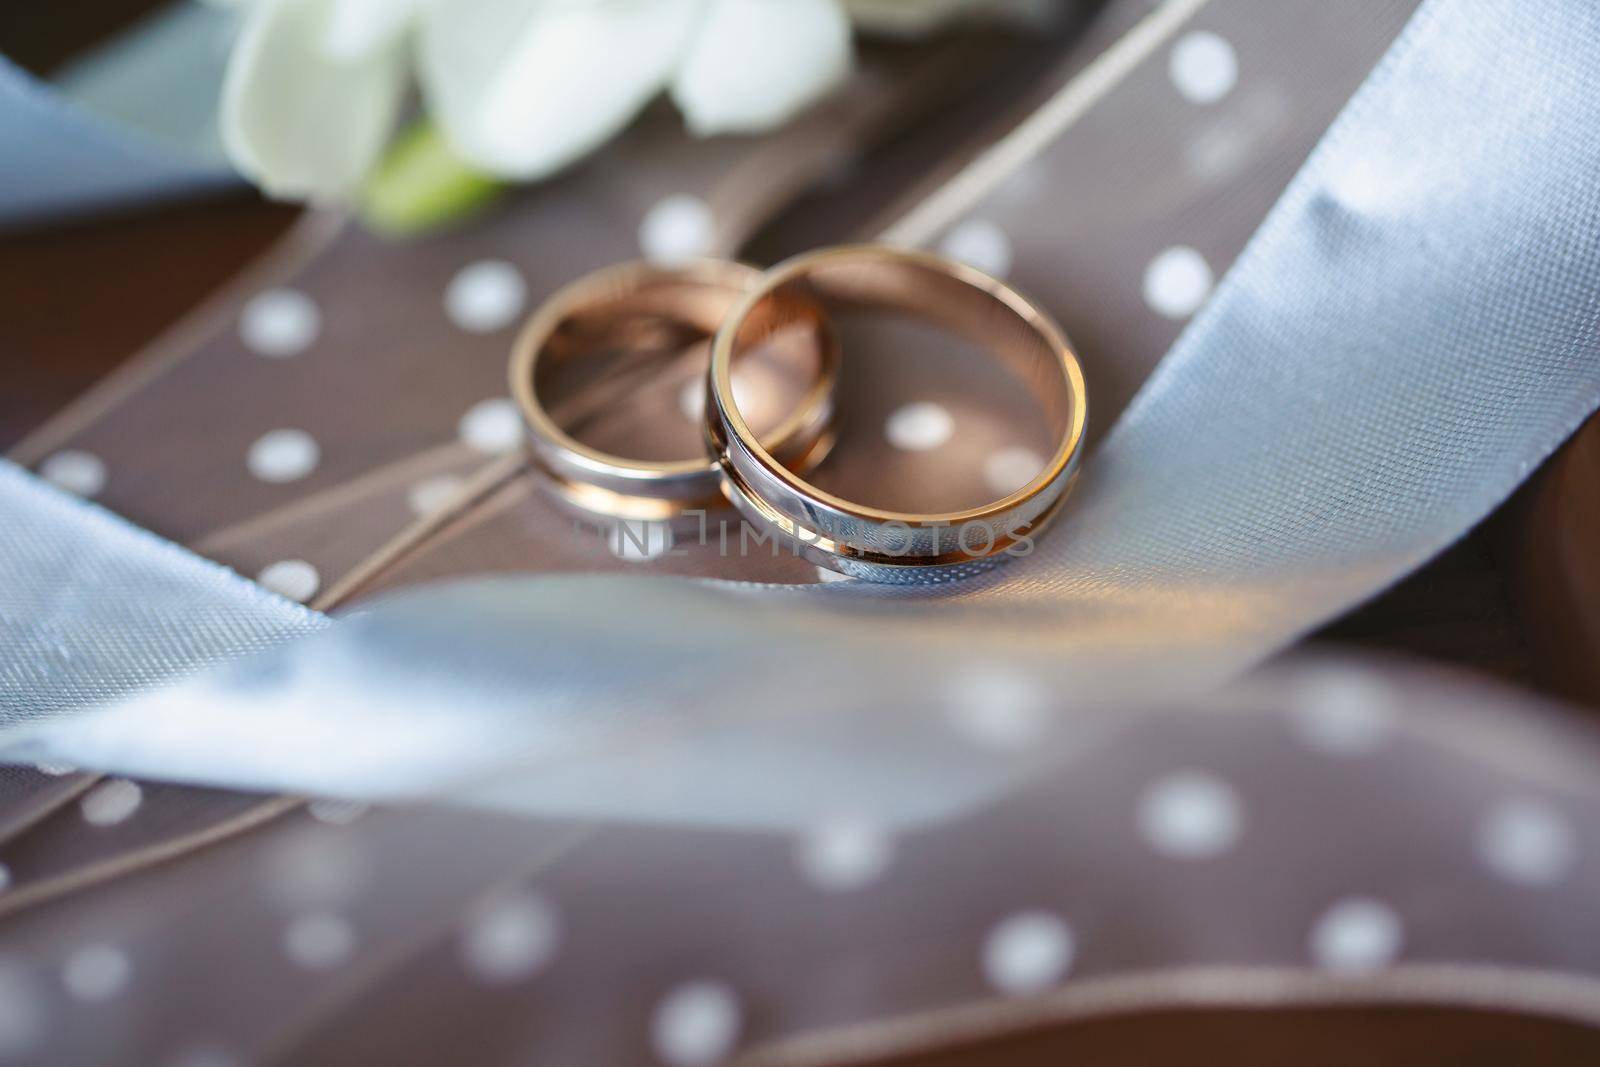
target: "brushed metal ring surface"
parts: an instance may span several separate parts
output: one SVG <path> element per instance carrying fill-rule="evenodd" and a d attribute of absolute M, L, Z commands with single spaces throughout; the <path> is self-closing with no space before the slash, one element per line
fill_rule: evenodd
<path fill-rule="evenodd" d="M 713 340 L 706 422 L 707 441 L 720 469 L 724 492 L 748 520 L 775 529 L 794 551 L 818 565 L 879 583 L 928 583 L 964 577 L 1026 550 L 1058 511 L 1077 473 L 1086 428 L 1087 406 L 1082 368 L 1063 331 L 1045 313 L 1004 283 L 966 265 L 927 253 L 877 245 L 856 245 L 800 255 L 772 269 L 728 314 Z M 1037 476 L 1015 492 L 983 506 L 943 513 L 896 512 L 859 504 L 828 493 L 784 465 L 755 438 L 740 412 L 732 387 L 734 363 L 785 318 L 787 307 L 806 306 L 826 310 L 829 305 L 906 312 L 970 339 L 1016 375 L 1044 406 L 1058 440 L 1056 449 Z"/>
<path fill-rule="evenodd" d="M 581 317 L 654 320 L 683 327 L 705 339 L 706 348 L 727 312 L 761 279 L 759 269 L 730 261 L 700 260 L 667 267 L 639 261 L 605 267 L 581 278 L 553 294 L 530 317 L 515 342 L 509 368 L 511 392 L 524 417 L 530 451 L 549 488 L 564 503 L 585 514 L 630 521 L 668 521 L 691 511 L 726 506 L 714 458 L 707 455 L 679 460 L 645 460 L 607 453 L 582 443 L 560 426 L 539 395 L 539 369 L 569 326 Z M 805 467 L 820 460 L 832 440 L 833 390 L 837 375 L 837 352 L 830 340 L 819 352 L 818 376 L 796 406 L 764 436 L 763 450 L 779 463 Z M 565 358 L 582 358 L 585 353 L 575 350 Z"/>

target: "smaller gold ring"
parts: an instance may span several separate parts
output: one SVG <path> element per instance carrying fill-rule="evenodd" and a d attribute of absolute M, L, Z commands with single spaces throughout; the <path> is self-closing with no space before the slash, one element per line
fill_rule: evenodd
<path fill-rule="evenodd" d="M 669 267 L 634 261 L 600 269 L 560 289 L 532 314 L 515 342 L 509 368 L 511 391 L 524 416 L 531 453 L 549 488 L 562 501 L 586 514 L 625 520 L 666 521 L 691 512 L 725 505 L 714 460 L 708 456 L 668 460 L 643 460 L 613 454 L 585 445 L 560 425 L 540 397 L 540 376 L 555 360 L 584 358 L 599 340 L 621 338 L 616 348 L 667 335 L 677 340 L 697 339 L 705 350 L 725 315 L 761 277 L 759 270 L 733 261 L 699 260 Z M 798 402 L 769 419 L 761 434 L 764 448 L 779 462 L 805 468 L 818 462 L 832 442 L 833 390 L 837 375 L 837 349 L 818 319 L 815 378 L 808 382 Z M 686 344 L 678 355 L 694 359 L 694 344 Z"/>
<path fill-rule="evenodd" d="M 880 582 L 913 583 L 948 580 L 1032 550 L 1033 540 L 1056 514 L 1076 476 L 1088 415 L 1081 364 L 1061 329 L 1046 314 L 1006 284 L 975 269 L 935 255 L 885 246 L 857 245 L 804 254 L 775 267 L 728 313 L 713 342 L 706 421 L 707 441 L 721 472 L 724 492 L 749 521 L 771 527 L 804 558 L 852 576 Z M 799 315 L 832 315 L 836 310 L 908 313 L 954 333 L 987 351 L 1035 396 L 1048 418 L 1058 445 L 1037 476 L 1015 492 L 978 508 L 942 513 L 895 512 L 863 505 L 829 494 L 783 464 L 751 433 L 731 386 L 737 360 L 759 349 Z"/>

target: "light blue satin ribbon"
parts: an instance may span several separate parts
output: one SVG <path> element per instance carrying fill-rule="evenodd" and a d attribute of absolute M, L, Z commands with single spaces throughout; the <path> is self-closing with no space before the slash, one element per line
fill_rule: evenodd
<path fill-rule="evenodd" d="M 115 699 L 213 663 L 223 662 L 329 625 L 328 620 L 113 514 L 52 489 L 10 462 L 0 461 L 0 726 L 14 728 Z"/>
<path fill-rule="evenodd" d="M 966 702 L 1070 707 L 1072 728 L 1048 735 L 1067 745 L 1125 701 L 1209 682 L 1245 668 L 1395 581 L 1478 523 L 1600 403 L 1600 9 L 1587 0 L 1428 0 L 1320 144 L 1236 264 L 1088 465 L 1072 507 L 1031 557 L 951 589 L 838 586 L 801 590 L 629 578 L 495 580 L 415 592 L 333 631 L 96 711 L 62 715 L 72 700 L 15 689 L 7 699 L 58 713 L 12 733 L 15 758 L 48 758 L 152 776 L 368 797 L 412 796 L 445 791 L 519 810 L 775 823 L 843 806 L 891 818 L 922 817 L 981 796 L 1006 776 L 935 727 Z M 35 607 L 64 602 L 57 638 L 68 650 L 104 641 L 108 626 L 123 625 L 121 655 L 168 675 L 191 667 L 162 628 L 126 633 L 132 592 L 110 566 L 84 570 L 61 587 L 43 587 L 17 544 L 42 536 L 99 549 L 107 528 L 82 508 L 78 527 L 49 490 L 13 479 L 0 540 L 0 585 Z M 60 672 L 34 680 L 72 695 L 90 690 L 63 655 Z M 206 646 L 214 612 L 164 622 Z M 0 637 L 8 661 L 31 640 L 10 611 Z"/>
<path fill-rule="evenodd" d="M 238 183 L 238 178 L 222 158 L 214 117 L 234 15 L 215 6 L 185 1 L 170 6 L 45 82 L 35 78 L 0 55 L 0 227 L 90 211 L 122 203 L 183 195 Z"/>

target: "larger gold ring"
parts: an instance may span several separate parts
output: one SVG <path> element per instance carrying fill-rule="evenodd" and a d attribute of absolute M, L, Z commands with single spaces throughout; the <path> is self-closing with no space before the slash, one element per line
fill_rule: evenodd
<path fill-rule="evenodd" d="M 749 520 L 772 527 L 799 553 L 813 562 L 867 580 L 904 583 L 948 580 L 1031 550 L 1034 539 L 1058 510 L 1077 472 L 1088 414 L 1081 365 L 1062 331 L 1047 315 L 1005 284 L 977 270 L 934 255 L 884 246 L 860 245 L 808 253 L 776 266 L 728 313 L 712 344 L 706 430 L 728 497 Z M 736 366 L 793 323 L 818 313 L 873 311 L 910 313 L 962 337 L 996 356 L 997 363 L 1024 384 L 1041 404 L 1058 445 L 1038 475 L 1014 493 L 984 506 L 948 513 L 906 513 L 873 508 L 832 496 L 789 468 L 753 435 L 732 389 Z"/>
<path fill-rule="evenodd" d="M 663 359 L 688 361 L 689 397 L 700 400 L 711 339 L 729 310 L 761 279 L 760 271 L 738 263 L 707 260 L 666 267 L 635 261 L 597 270 L 557 292 L 532 315 L 516 341 L 510 365 L 510 389 L 523 413 L 533 456 L 555 496 L 586 514 L 621 520 L 667 520 L 724 504 L 713 459 L 703 454 L 679 460 L 645 460 L 603 452 L 579 441 L 541 399 L 541 379 L 563 361 L 590 359 L 601 349 L 643 357 L 627 376 L 610 370 L 590 385 L 595 395 L 588 407 L 610 410 L 649 374 L 660 374 Z M 831 442 L 834 385 L 837 377 L 837 349 L 821 317 L 812 317 L 812 331 L 788 349 L 789 362 L 770 360 L 755 377 L 753 392 L 768 402 L 760 429 L 763 449 L 776 463 L 804 469 L 821 459 Z"/>

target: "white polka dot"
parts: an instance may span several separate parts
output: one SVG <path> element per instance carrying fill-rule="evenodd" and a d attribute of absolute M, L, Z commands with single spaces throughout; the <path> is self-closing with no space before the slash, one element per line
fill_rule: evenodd
<path fill-rule="evenodd" d="M 1162 779 L 1145 792 L 1138 809 L 1138 822 L 1141 833 L 1150 846 L 1167 856 L 1185 859 L 1201 859 L 1216 856 L 1228 850 L 1240 836 L 1242 819 L 1241 805 L 1236 793 L 1228 784 L 1212 776 L 1193 772 L 1183 772 Z"/>
<path fill-rule="evenodd" d="M 752 412 L 764 394 L 759 386 L 743 368 L 735 368 L 732 373 L 730 383 L 735 407 L 743 414 Z"/>
<path fill-rule="evenodd" d="M 427 478 L 413 485 L 407 492 L 407 503 L 412 512 L 420 518 L 434 514 L 450 504 L 457 496 L 465 483 L 458 475 L 442 474 Z"/>
<path fill-rule="evenodd" d="M 239 326 L 240 336 L 245 345 L 256 354 L 271 358 L 283 358 L 297 355 L 311 346 L 320 334 L 321 318 L 317 305 L 303 293 L 288 289 L 263 291 L 244 307 Z"/>
<path fill-rule="evenodd" d="M 196 1043 L 189 1046 L 170 1059 L 168 1067 L 242 1067 L 244 1061 L 237 1055 L 220 1045 L 208 1043 Z"/>
<path fill-rule="evenodd" d="M 1061 981 L 1070 969 L 1075 951 L 1074 938 L 1070 927 L 1056 915 L 1042 911 L 1029 911 L 1011 916 L 999 923 L 988 935 L 983 949 L 982 966 L 987 982 L 998 991 L 1010 995 L 1023 995 L 1039 992 Z"/>
<path fill-rule="evenodd" d="M 346 962 L 354 951 L 355 935 L 353 928 L 347 920 L 337 914 L 326 912 L 313 912 L 295 916 L 284 930 L 283 947 L 289 959 L 296 965 L 305 969 L 321 971 L 334 969 Z"/>
<path fill-rule="evenodd" d="M 302 825 L 293 832 L 276 838 L 262 859 L 260 885 L 265 895 L 277 905 L 291 912 L 320 912 L 347 905 L 359 897 L 370 885 L 375 876 L 370 857 L 360 840 L 323 825 Z"/>
<path fill-rule="evenodd" d="M 1238 77 L 1238 63 L 1234 48 L 1225 38 L 1208 31 L 1191 31 L 1180 38 L 1170 51 L 1168 69 L 1170 78 L 1182 96 L 1198 105 L 1218 102 L 1234 88 Z"/>
<path fill-rule="evenodd" d="M 121 823 L 133 815 L 142 802 L 142 789 L 137 783 L 123 779 L 117 779 L 100 784 L 89 791 L 80 801 L 80 809 L 85 820 L 93 826 L 109 826 Z"/>
<path fill-rule="evenodd" d="M 707 386 L 703 379 L 697 377 L 685 383 L 679 394 L 679 407 L 685 418 L 694 423 L 699 423 L 704 416 Z"/>
<path fill-rule="evenodd" d="M 665 523 L 636 520 L 627 520 L 615 523 L 610 529 L 608 535 L 608 547 L 616 558 L 631 562 L 646 562 L 660 557 L 673 547 L 674 540 L 671 528 Z"/>
<path fill-rule="evenodd" d="M 886 423 L 886 437 L 893 446 L 908 451 L 923 451 L 938 448 L 949 441 L 954 431 L 954 420 L 945 408 L 933 402 L 918 402 L 901 407 L 891 414 Z"/>
<path fill-rule="evenodd" d="M 1320 916 L 1310 932 L 1308 946 L 1312 958 L 1319 967 L 1340 972 L 1363 972 L 1382 968 L 1393 962 L 1400 952 L 1403 938 L 1402 924 L 1394 910 L 1382 902 L 1365 898 L 1351 898 L 1338 902 Z"/>
<path fill-rule="evenodd" d="M 973 743 L 996 752 L 1020 752 L 1038 742 L 1047 730 L 1050 721 L 1049 694 L 1034 676 L 1021 669 L 1005 665 L 974 663 L 961 668 L 946 687 L 950 718 L 955 729 Z"/>
<path fill-rule="evenodd" d="M 658 1058 L 672 1067 L 708 1067 L 725 1059 L 733 1050 L 741 1024 L 741 1013 L 737 999 L 728 987 L 719 982 L 701 980 L 678 986 L 663 999 L 654 1012 L 651 1030 L 653 1047 Z"/>
<path fill-rule="evenodd" d="M 1189 170 L 1205 182 L 1220 184 L 1249 164 L 1251 151 L 1259 138 L 1255 131 L 1227 126 L 1203 130 L 1189 140 L 1184 149 L 1185 159 Z"/>
<path fill-rule="evenodd" d="M 116 996 L 126 988 L 132 973 L 131 963 L 125 952 L 114 946 L 106 944 L 91 944 L 78 949 L 68 957 L 63 967 L 62 980 L 69 994 L 82 1001 L 97 1002 L 108 1000 Z"/>
<path fill-rule="evenodd" d="M 1210 292 L 1213 282 L 1211 269 L 1202 256 L 1192 248 L 1179 246 L 1164 250 L 1151 261 L 1146 270 L 1143 283 L 1143 294 L 1147 305 L 1163 316 L 1174 319 L 1185 319 L 1201 306 Z"/>
<path fill-rule="evenodd" d="M 36 979 L 23 967 L 9 961 L 0 961 L 0 1057 L 18 1060 L 35 1049 L 47 1030 L 44 1001 Z"/>
<path fill-rule="evenodd" d="M 714 219 L 709 207 L 702 200 L 686 195 L 674 195 L 661 200 L 651 207 L 642 220 L 638 236 L 641 249 L 646 258 L 656 263 L 670 265 L 709 254 L 714 236 Z"/>
<path fill-rule="evenodd" d="M 306 601 L 315 595 L 320 586 L 320 575 L 314 566 L 303 560 L 284 560 L 273 563 L 257 574 L 257 583 L 281 596 L 294 601 Z"/>
<path fill-rule="evenodd" d="M 458 433 L 461 440 L 478 452 L 491 455 L 510 451 L 518 446 L 522 439 L 521 417 L 513 401 L 502 397 L 481 401 L 468 410 L 459 422 Z"/>
<path fill-rule="evenodd" d="M 471 333 L 487 333 L 499 330 L 511 324 L 522 310 L 526 297 L 526 285 L 521 274 L 515 266 L 505 261 L 485 260 L 465 266 L 453 277 L 446 290 L 445 305 L 447 315 L 456 326 Z"/>
<path fill-rule="evenodd" d="M 247 459 L 248 470 L 258 479 L 273 483 L 291 482 L 307 476 L 316 468 L 320 459 L 320 449 L 316 441 L 305 431 L 297 429 L 278 429 L 266 433 L 251 446 Z"/>
<path fill-rule="evenodd" d="M 1559 811 L 1545 803 L 1530 799 L 1516 798 L 1494 805 L 1478 826 L 1476 843 L 1478 854 L 1493 872 L 1512 882 L 1531 887 L 1549 886 L 1560 881 L 1570 873 L 1577 859 L 1576 833 L 1569 820 Z"/>
<path fill-rule="evenodd" d="M 1011 242 L 1005 231 L 993 222 L 980 219 L 971 219 L 957 225 L 946 234 L 940 245 L 940 251 L 949 258 L 966 264 L 997 278 L 1005 278 L 1013 265 L 1013 251 Z"/>
<path fill-rule="evenodd" d="M 1024 447 L 1009 447 L 994 452 L 984 461 L 983 472 L 985 482 L 992 491 L 1003 496 L 1016 492 L 1039 475 L 1046 461 L 1032 450 Z"/>
<path fill-rule="evenodd" d="M 741 367 L 733 371 L 731 381 L 734 406 L 748 418 L 753 407 L 763 396 L 763 391 L 752 379 L 745 369 Z M 704 378 L 696 378 L 683 386 L 679 393 L 679 409 L 687 420 L 698 423 L 703 417 L 707 400 L 707 387 Z"/>
<path fill-rule="evenodd" d="M 104 487 L 107 474 L 105 464 L 99 457 L 83 451 L 67 450 L 50 455 L 39 467 L 40 476 L 58 488 L 84 498 L 91 498 L 99 494 Z"/>
<path fill-rule="evenodd" d="M 509 984 L 527 979 L 545 967 L 555 955 L 559 943 L 560 925 L 554 909 L 539 896 L 523 894 L 493 901 L 479 909 L 468 919 L 462 934 L 461 951 L 464 965 L 475 978 L 488 984 Z"/>
<path fill-rule="evenodd" d="M 856 819 L 838 819 L 815 827 L 802 837 L 797 846 L 797 861 L 806 878 L 816 887 L 829 891 L 847 891 L 861 888 L 879 879 L 890 865 L 893 851 L 891 839 L 872 823 Z"/>
<path fill-rule="evenodd" d="M 1220 187 L 1237 180 L 1275 145 L 1281 141 L 1286 130 L 1292 126 L 1290 101 L 1284 95 L 1262 85 L 1230 109 L 1227 117 L 1199 122 L 1186 136 L 1183 151 L 1186 168 L 1205 185 Z"/>
<path fill-rule="evenodd" d="M 1309 748 L 1332 755 L 1357 755 L 1372 751 L 1380 745 L 1389 729 L 1392 693 L 1382 681 L 1364 672 L 1352 669 L 1317 670 L 1296 690 L 1290 720 L 1291 726 L 1299 740 Z"/>
<path fill-rule="evenodd" d="M 57 777 L 77 773 L 78 768 L 70 764 L 49 762 L 43 762 L 35 765 L 36 770 L 48 776 Z"/>
<path fill-rule="evenodd" d="M 827 567 L 817 566 L 816 571 L 820 582 L 825 583 L 847 582 L 855 580 L 851 576 Z"/>
<path fill-rule="evenodd" d="M 320 822 L 331 825 L 349 825 L 364 815 L 369 810 L 369 806 L 361 802 L 323 798 L 311 802 L 308 806 L 308 811 L 311 816 Z"/>

